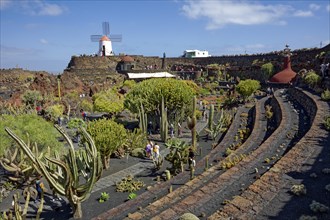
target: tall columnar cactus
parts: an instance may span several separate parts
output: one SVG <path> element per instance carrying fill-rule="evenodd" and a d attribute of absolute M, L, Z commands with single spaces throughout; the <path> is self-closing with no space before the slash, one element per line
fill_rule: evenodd
<path fill-rule="evenodd" d="M 165 108 L 165 104 L 164 97 L 162 97 L 161 106 L 161 114 L 160 123 L 161 121 L 160 132 L 162 141 L 166 142 L 167 141 L 168 133 L 168 125 L 167 116 L 167 112 Z"/>
<path fill-rule="evenodd" d="M 192 146 L 195 151 L 196 147 L 196 126 L 197 122 L 196 115 L 196 96 L 193 97 L 193 102 L 192 117 L 188 117 L 187 120 L 188 127 L 191 131 L 192 141 Z"/>
<path fill-rule="evenodd" d="M 102 169 L 101 161 L 93 140 L 83 127 L 81 129 L 83 134 L 87 141 L 85 150 L 88 157 L 77 157 L 72 141 L 70 138 L 60 126 L 55 125 L 55 127 L 64 137 L 68 143 L 69 151 L 68 155 L 65 156 L 63 160 L 47 157 L 45 155 L 45 159 L 61 168 L 63 172 L 61 176 L 56 170 L 50 168 L 47 164 L 34 155 L 30 148 L 26 145 L 22 139 L 12 132 L 9 128 L 5 128 L 6 132 L 14 139 L 29 158 L 35 168 L 39 169 L 48 182 L 49 186 L 57 193 L 66 197 L 69 201 L 73 209 L 74 213 L 73 215 L 75 219 L 82 218 L 82 214 L 81 203 L 89 198 L 90 194 L 95 183 L 101 175 Z M 89 175 L 84 176 L 82 171 L 89 172 Z M 85 181 L 84 182 L 80 176 L 84 177 Z M 90 169 L 83 169 L 88 166 Z M 81 166 L 82 163 L 85 166 Z"/>
<path fill-rule="evenodd" d="M 214 106 L 212 103 L 210 106 L 209 113 L 208 123 L 208 127 L 211 131 L 213 128 L 214 113 Z"/>
<path fill-rule="evenodd" d="M 142 133 L 147 133 L 147 114 L 145 113 L 143 105 L 141 103 L 141 106 L 139 110 L 139 126 L 142 131 L 144 132 Z"/>

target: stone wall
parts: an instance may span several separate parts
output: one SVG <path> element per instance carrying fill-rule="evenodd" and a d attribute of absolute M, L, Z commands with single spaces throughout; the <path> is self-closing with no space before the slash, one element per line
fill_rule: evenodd
<path fill-rule="evenodd" d="M 293 99 L 297 100 L 299 104 L 303 106 L 304 109 L 309 117 L 309 124 L 312 124 L 314 120 L 317 110 L 316 104 L 314 100 L 305 94 L 301 89 L 295 88 L 290 88 L 289 90 L 288 88 L 288 93 Z"/>

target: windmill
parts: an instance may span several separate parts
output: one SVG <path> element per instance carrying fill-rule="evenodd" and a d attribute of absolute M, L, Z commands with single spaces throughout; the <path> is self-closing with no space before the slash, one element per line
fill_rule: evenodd
<path fill-rule="evenodd" d="M 94 42 L 99 42 L 99 48 L 98 55 L 101 56 L 113 56 L 114 54 L 112 48 L 112 42 L 121 42 L 122 38 L 122 36 L 120 35 L 109 35 L 110 33 L 109 22 L 103 22 L 102 25 L 103 31 L 103 35 L 91 35 L 91 41 Z"/>

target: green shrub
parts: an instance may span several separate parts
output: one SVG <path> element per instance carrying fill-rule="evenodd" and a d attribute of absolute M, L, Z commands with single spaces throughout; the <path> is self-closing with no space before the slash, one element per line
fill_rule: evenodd
<path fill-rule="evenodd" d="M 326 89 L 328 90 L 323 91 L 321 95 L 321 99 L 324 101 L 329 101 L 330 99 L 330 90 Z"/>
<path fill-rule="evenodd" d="M 317 85 L 321 80 L 321 77 L 313 71 L 311 71 L 307 73 L 304 79 L 304 80 L 309 86 L 313 87 Z"/>
<path fill-rule="evenodd" d="M 86 127 L 86 125 L 84 121 L 82 120 L 84 119 L 78 118 L 71 118 L 67 125 L 69 127 L 67 128 L 74 129 L 72 128 Z"/>
<path fill-rule="evenodd" d="M 57 105 L 54 105 L 47 107 L 46 112 L 50 115 L 53 120 L 57 120 L 57 118 L 63 115 L 64 107 L 64 106 L 60 104 L 55 104 Z"/>
<path fill-rule="evenodd" d="M 92 137 L 99 152 L 105 169 L 109 168 L 110 157 L 112 153 L 113 153 L 118 149 L 125 144 L 126 140 L 127 133 L 123 125 L 117 123 L 113 120 L 102 119 L 100 120 L 90 121 L 87 126 L 87 131 Z"/>
<path fill-rule="evenodd" d="M 144 148 L 135 148 L 137 149 L 133 149 L 131 153 L 131 156 L 139 158 L 144 158 L 145 156 L 145 152 Z"/>
<path fill-rule="evenodd" d="M 53 124 L 45 120 L 41 117 L 35 114 L 23 114 L 21 115 L 0 115 L 0 157 L 4 153 L 7 148 L 17 147 L 17 143 L 5 132 L 5 127 L 8 127 L 14 131 L 18 135 L 16 136 L 22 137 L 26 144 L 29 139 L 31 143 L 36 143 L 39 149 L 42 151 L 51 145 L 51 150 L 58 150 L 64 147 L 63 143 L 58 141 L 58 139 L 61 135 L 53 126 Z"/>
<path fill-rule="evenodd" d="M 195 111 L 196 115 L 196 119 L 199 120 L 202 118 L 202 112 L 199 110 L 197 110 Z"/>

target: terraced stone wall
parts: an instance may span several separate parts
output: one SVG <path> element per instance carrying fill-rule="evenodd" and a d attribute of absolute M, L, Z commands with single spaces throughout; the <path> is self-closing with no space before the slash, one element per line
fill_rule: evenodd
<path fill-rule="evenodd" d="M 302 105 L 306 112 L 309 117 L 309 123 L 312 124 L 314 120 L 317 110 L 316 104 L 314 100 L 305 94 L 301 89 L 295 88 L 290 88 L 289 90 L 288 88 L 288 93 L 292 98 L 296 100 Z"/>
<path fill-rule="evenodd" d="M 318 102 L 319 97 L 314 96 L 299 89 L 293 88 L 289 90 L 289 94 L 296 98 L 300 102 L 302 106 L 306 107 L 306 113 L 310 116 L 311 124 L 311 128 L 301 140 L 268 171 L 261 178 L 256 181 L 245 191 L 239 196 L 237 196 L 221 210 L 220 210 L 207 219 L 213 220 L 218 219 L 227 219 L 231 218 L 236 219 L 257 219 L 257 216 L 261 211 L 279 192 L 282 187 L 289 184 L 289 180 L 286 176 L 286 173 L 293 172 L 298 172 L 300 169 L 312 155 L 318 142 L 320 137 L 325 137 L 328 135 L 326 130 L 321 129 L 322 117 L 329 112 L 329 107 L 323 102 Z M 275 134 L 270 138 L 276 138 Z M 284 116 L 283 121 L 287 120 Z"/>

